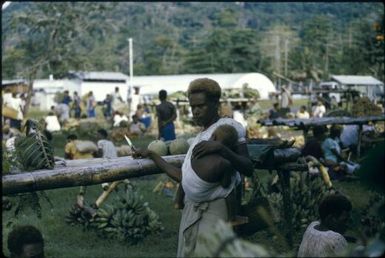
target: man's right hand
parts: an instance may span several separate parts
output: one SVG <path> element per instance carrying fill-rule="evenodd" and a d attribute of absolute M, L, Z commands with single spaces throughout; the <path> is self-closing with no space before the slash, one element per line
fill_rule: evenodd
<path fill-rule="evenodd" d="M 132 156 L 134 159 L 145 158 L 149 158 L 152 152 L 150 150 L 146 149 L 138 149 L 132 152 Z"/>

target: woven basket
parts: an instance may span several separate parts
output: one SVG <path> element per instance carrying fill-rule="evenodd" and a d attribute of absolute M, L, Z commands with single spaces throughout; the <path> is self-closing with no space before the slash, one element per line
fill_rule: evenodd
<path fill-rule="evenodd" d="M 18 111 L 17 110 L 7 106 L 4 106 L 2 110 L 2 114 L 5 118 L 6 117 L 14 119 L 17 119 L 18 115 Z"/>

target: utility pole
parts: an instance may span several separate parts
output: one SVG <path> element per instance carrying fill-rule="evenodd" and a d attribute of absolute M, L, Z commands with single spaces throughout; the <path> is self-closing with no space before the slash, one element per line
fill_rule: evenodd
<path fill-rule="evenodd" d="M 276 65 L 276 69 L 278 73 L 281 73 L 280 68 L 280 40 L 279 35 L 276 35 L 276 49 L 275 53 Z"/>
<path fill-rule="evenodd" d="M 133 73 L 133 43 L 132 38 L 130 38 L 128 39 L 129 43 L 129 79 L 128 92 L 127 99 L 128 103 L 129 113 L 131 113 L 132 92 L 132 87 L 133 87 L 132 83 Z"/>
<path fill-rule="evenodd" d="M 288 43 L 289 43 L 288 39 L 285 39 L 285 46 L 284 44 L 285 48 L 284 47 L 285 55 L 285 65 L 284 70 L 285 68 L 284 73 L 285 77 L 287 77 L 287 72 L 288 56 Z"/>

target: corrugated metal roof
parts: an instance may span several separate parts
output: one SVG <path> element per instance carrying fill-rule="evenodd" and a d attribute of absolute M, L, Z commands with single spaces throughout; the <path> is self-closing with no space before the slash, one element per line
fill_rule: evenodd
<path fill-rule="evenodd" d="M 118 72 L 100 71 L 101 72 L 92 71 L 86 72 L 82 71 L 78 71 L 74 72 L 75 71 L 70 71 L 69 74 L 74 75 L 78 78 L 82 80 L 96 80 L 111 81 L 122 80 L 126 81 L 129 77 L 126 75 L 122 73 Z"/>
<path fill-rule="evenodd" d="M 22 79 L 17 79 L 15 80 L 2 80 L 2 86 L 4 86 L 16 84 L 25 84 L 27 83 L 26 80 Z"/>
<path fill-rule="evenodd" d="M 365 76 L 345 75 L 333 75 L 331 78 L 341 84 L 346 85 L 359 85 L 363 86 L 374 85 L 383 85 L 384 83 L 371 76 Z"/>

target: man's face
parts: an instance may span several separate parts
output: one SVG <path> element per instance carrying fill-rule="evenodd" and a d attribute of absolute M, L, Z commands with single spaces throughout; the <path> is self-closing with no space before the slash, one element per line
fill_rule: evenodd
<path fill-rule="evenodd" d="M 217 113 L 218 112 L 218 108 L 217 103 L 215 103 L 208 101 L 205 93 L 192 93 L 189 98 L 189 102 L 192 112 L 194 121 L 199 125 L 202 126 L 208 125 L 212 120 Z"/>
<path fill-rule="evenodd" d="M 33 244 L 27 244 L 23 246 L 23 248 L 22 252 L 18 258 L 44 258 L 44 251 L 42 243 L 35 243 Z"/>

